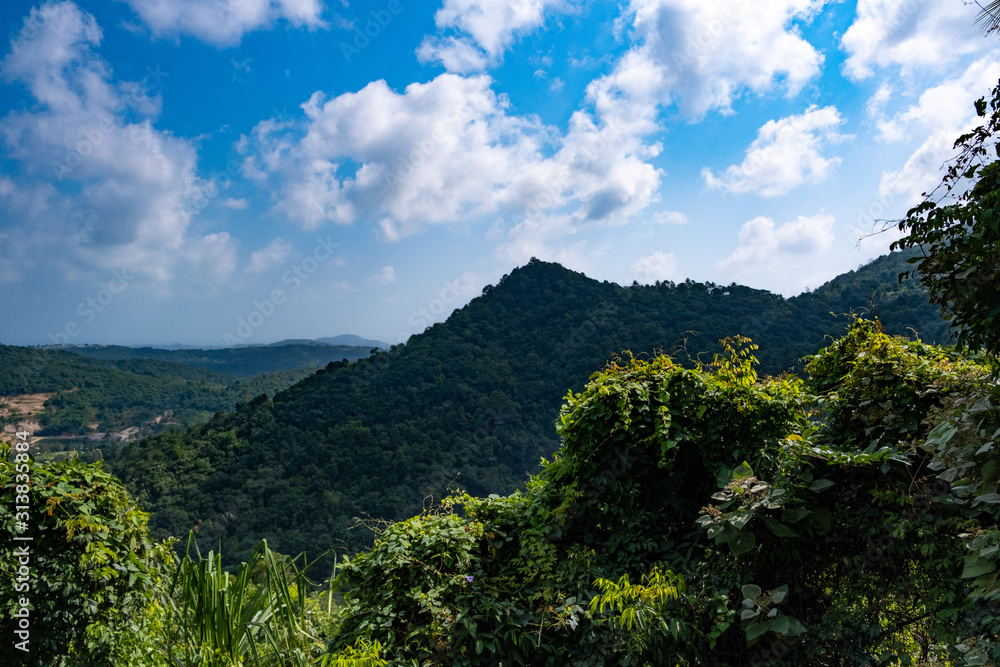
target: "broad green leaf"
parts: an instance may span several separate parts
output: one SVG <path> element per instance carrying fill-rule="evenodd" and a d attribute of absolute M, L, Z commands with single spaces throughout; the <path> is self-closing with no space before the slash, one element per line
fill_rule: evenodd
<path fill-rule="evenodd" d="M 806 632 L 806 628 L 799 620 L 792 617 L 788 617 L 788 630 L 784 634 L 789 637 L 796 636 L 805 632 Z"/>
<path fill-rule="evenodd" d="M 749 464 L 745 461 L 733 471 L 732 476 L 734 480 L 740 479 L 744 479 L 753 476 L 753 471 Z"/>
<path fill-rule="evenodd" d="M 758 623 L 753 623 L 747 627 L 745 631 L 748 641 L 753 641 L 768 631 L 767 624 L 756 622 Z"/>
<path fill-rule="evenodd" d="M 756 544 L 755 538 L 753 532 L 744 532 L 730 542 L 730 547 L 734 556 L 739 556 L 754 548 Z"/>
<path fill-rule="evenodd" d="M 784 524 L 776 521 L 768 521 L 766 524 L 769 529 L 776 535 L 780 537 L 798 537 L 798 533 L 791 528 Z"/>
<path fill-rule="evenodd" d="M 789 523 L 795 523 L 808 516 L 812 512 L 804 507 L 798 507 L 786 510 L 782 514 L 782 520 Z"/>
<path fill-rule="evenodd" d="M 789 618 L 786 616 L 780 616 L 767 623 L 771 630 L 782 635 L 786 634 L 789 628 Z"/>
<path fill-rule="evenodd" d="M 809 490 L 816 492 L 821 491 L 834 485 L 834 481 L 827 479 L 820 479 L 815 481 L 809 486 Z"/>
<path fill-rule="evenodd" d="M 965 579 L 978 577 L 982 575 L 992 573 L 995 569 L 996 565 L 994 561 L 983 558 L 976 554 L 965 555 L 965 563 L 961 578 Z"/>

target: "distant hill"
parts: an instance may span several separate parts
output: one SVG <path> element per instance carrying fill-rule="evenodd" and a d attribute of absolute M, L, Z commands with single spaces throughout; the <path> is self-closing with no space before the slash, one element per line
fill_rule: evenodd
<path fill-rule="evenodd" d="M 118 361 L 132 359 L 150 359 L 189 365 L 238 377 L 248 377 L 300 368 L 324 366 L 332 361 L 340 361 L 346 358 L 351 361 L 366 357 L 370 354 L 371 347 L 325 344 L 311 341 L 283 345 L 238 347 L 215 349 L 194 349 L 172 350 L 157 348 L 135 348 L 120 346 L 96 346 L 66 347 L 60 349 L 83 356 L 110 361 Z"/>
<path fill-rule="evenodd" d="M 908 334 L 915 330 L 928 342 L 948 342 L 948 329 L 916 281 L 898 284 L 895 275 L 908 268 L 903 255 L 893 254 L 841 276 L 810 293 L 790 298 L 738 285 L 688 282 L 625 287 L 599 282 L 555 264 L 531 260 L 442 322 L 411 338 L 407 344 L 349 364 L 337 362 L 271 398 L 260 397 L 185 433 L 167 433 L 130 446 L 112 466 L 153 516 L 150 524 L 157 535 L 184 534 L 197 523 L 206 547 L 222 542 L 222 552 L 237 561 L 262 536 L 284 553 L 315 552 L 336 546 L 363 547 L 372 537 L 364 528 L 350 529 L 354 517 L 402 518 L 417 512 L 428 495 L 440 497 L 451 483 L 479 496 L 512 491 L 559 445 L 553 425 L 566 390 L 581 390 L 589 376 L 617 354 L 651 355 L 663 350 L 685 365 L 710 360 L 723 336 L 746 334 L 760 344 L 761 371 L 769 374 L 801 370 L 800 356 L 812 353 L 846 328 L 847 319 L 837 314 L 873 307 L 889 333 Z"/>
<path fill-rule="evenodd" d="M 390 346 L 386 343 L 376 340 L 362 338 L 358 336 L 349 334 L 341 335 L 316 339 L 317 341 L 331 345 L 338 345 L 359 346 L 363 347 L 388 349 Z"/>
<path fill-rule="evenodd" d="M 171 427 L 185 428 L 207 420 L 216 411 L 233 408 L 236 404 L 262 394 L 271 395 L 334 361 L 359 359 L 370 354 L 370 349 L 314 343 L 309 346 L 302 345 L 238 350 L 175 350 L 105 346 L 46 348 L 0 347 L 0 427 L 21 423 L 33 433 L 49 438 L 42 445 L 47 451 L 62 445 L 79 452 L 103 447 L 108 443 L 159 432 Z M 14 406 L 27 404 L 42 406 L 29 415 Z M 34 397 L 28 400 L 13 397 Z"/>

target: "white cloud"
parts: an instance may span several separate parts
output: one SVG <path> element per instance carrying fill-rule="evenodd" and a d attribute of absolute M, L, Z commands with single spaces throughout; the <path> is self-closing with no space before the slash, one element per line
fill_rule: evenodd
<path fill-rule="evenodd" d="M 444 0 L 443 7 L 436 12 L 435 21 L 440 31 L 449 30 L 457 32 L 462 36 L 428 36 L 418 49 L 418 56 L 422 62 L 440 61 L 449 72 L 463 73 L 483 70 L 488 64 L 498 62 L 517 36 L 537 29 L 543 25 L 546 11 L 566 9 L 570 6 L 567 0 Z"/>
<path fill-rule="evenodd" d="M 427 36 L 417 50 L 418 60 L 422 63 L 439 62 L 450 72 L 461 74 L 477 72 L 486 68 L 488 64 L 487 56 L 467 39 L 452 37 L 440 38 Z"/>
<path fill-rule="evenodd" d="M 207 235 L 186 245 L 183 251 L 183 255 L 188 264 L 185 272 L 188 280 L 208 286 L 214 290 L 230 278 L 236 266 L 237 260 L 235 243 L 228 233 L 222 232 Z"/>
<path fill-rule="evenodd" d="M 639 258 L 631 267 L 631 277 L 642 284 L 648 284 L 658 281 L 670 280 L 676 276 L 677 263 L 673 252 L 665 253 L 661 249 Z"/>
<path fill-rule="evenodd" d="M 326 24 L 321 17 L 324 7 L 321 0 L 126 0 L 155 36 L 166 37 L 181 35 L 191 35 L 207 43 L 220 47 L 233 46 L 239 44 L 244 34 L 255 30 L 269 28 L 279 20 L 286 20 L 296 27 L 325 28 Z"/>
<path fill-rule="evenodd" d="M 484 75 L 466 77 L 444 74 L 425 84 L 410 84 L 402 94 L 390 90 L 384 81 L 375 81 L 358 92 L 327 99 L 317 92 L 304 106 L 305 121 L 281 127 L 268 120 L 256 126 L 253 142 L 258 149 L 245 166 L 246 175 L 265 181 L 271 178 L 276 194 L 275 211 L 309 230 L 328 222 L 346 224 L 362 220 L 378 226 L 384 239 L 397 240 L 433 224 L 476 221 L 490 214 L 520 220 L 559 210 L 575 225 L 621 222 L 654 199 L 660 175 L 644 160 L 659 151 L 609 127 L 596 125 L 589 114 L 579 111 L 572 116 L 568 133 L 562 137 L 535 119 L 508 115 L 506 101 L 491 90 L 491 79 Z"/>
<path fill-rule="evenodd" d="M 684 115 L 698 119 L 713 108 L 728 112 L 735 98 L 745 91 L 760 93 L 771 91 L 781 82 L 788 94 L 795 94 L 810 80 L 819 74 L 823 56 L 800 35 L 793 21 L 811 19 L 822 7 L 825 0 L 775 0 L 709 3 L 698 0 L 632 0 L 629 7 L 633 15 L 632 38 L 637 44 L 619 62 L 613 73 L 592 83 L 590 93 L 606 106 L 620 107 L 616 115 L 629 115 L 628 108 L 637 105 L 678 105 Z"/>
<path fill-rule="evenodd" d="M 922 193 L 932 190 L 941 180 L 943 163 L 955 156 L 954 143 L 959 135 L 971 129 L 978 120 L 973 104 L 980 97 L 987 96 L 1000 77 L 1000 54 L 993 54 L 973 62 L 960 76 L 928 89 L 921 95 L 918 102 L 879 124 L 880 137 L 886 141 L 923 140 L 898 171 L 884 171 L 880 185 L 880 196 L 884 202 L 900 201 L 906 206 L 912 206 L 920 201 Z"/>
<path fill-rule="evenodd" d="M 196 176 L 196 153 L 191 143 L 152 127 L 160 101 L 147 90 L 157 81 L 113 83 L 109 66 L 94 52 L 103 35 L 93 16 L 69 2 L 49 3 L 32 11 L 25 28 L 11 43 L 11 50 L 0 63 L 0 75 L 7 81 L 25 85 L 38 102 L 26 110 L 13 112 L 0 119 L 0 137 L 8 157 L 22 164 L 16 188 L 42 195 L 27 217 L 10 215 L 6 222 L 18 228 L 14 234 L 37 253 L 73 258 L 62 268 L 69 276 L 80 266 L 105 269 L 127 266 L 142 276 L 165 281 L 189 242 L 186 231 L 198 204 L 213 187 Z M 48 182 L 70 184 L 58 190 Z"/>
<path fill-rule="evenodd" d="M 866 104 L 866 113 L 868 117 L 873 118 L 881 116 L 885 109 L 892 95 L 892 89 L 887 82 L 882 82 L 879 87 Z"/>
<path fill-rule="evenodd" d="M 739 233 L 739 246 L 731 255 L 720 263 L 721 268 L 738 267 L 755 268 L 776 267 L 791 260 L 807 258 L 826 251 L 832 244 L 834 237 L 832 230 L 834 220 L 833 216 L 822 214 L 812 216 L 800 216 L 795 220 L 776 227 L 774 220 L 760 215 L 744 224 Z"/>
<path fill-rule="evenodd" d="M 855 21 L 841 39 L 841 46 L 849 54 L 843 69 L 853 79 L 865 79 L 879 69 L 899 67 L 904 75 L 910 75 L 917 69 L 941 71 L 963 56 L 972 53 L 981 53 L 994 47 L 995 38 L 985 38 L 975 20 L 979 9 L 975 4 L 957 1 L 897 0 L 858 0 Z"/>
<path fill-rule="evenodd" d="M 221 203 L 224 207 L 236 210 L 245 210 L 249 208 L 249 205 L 246 199 L 240 198 L 239 199 L 233 198 L 227 198 Z"/>
<path fill-rule="evenodd" d="M 702 171 L 707 187 L 733 193 L 753 192 L 766 197 L 784 195 L 800 185 L 821 183 L 841 161 L 838 157 L 824 158 L 820 151 L 826 144 L 839 142 L 845 138 L 836 131 L 844 121 L 835 107 L 816 108 L 814 105 L 801 114 L 769 121 L 758 130 L 758 136 L 746 151 L 746 157 L 740 165 L 732 165 L 718 178 L 707 166 Z"/>
<path fill-rule="evenodd" d="M 658 224 L 671 224 L 680 225 L 687 224 L 689 221 L 688 217 L 682 212 L 670 211 L 661 211 L 654 214 L 651 221 Z"/>
<path fill-rule="evenodd" d="M 372 284 L 383 285 L 394 283 L 396 279 L 394 267 L 392 266 L 384 266 L 380 272 L 370 277 L 370 281 Z"/>
<path fill-rule="evenodd" d="M 280 237 L 275 239 L 264 248 L 252 253 L 249 265 L 244 270 L 246 273 L 253 274 L 261 273 L 275 266 L 283 264 L 289 256 L 292 250 L 292 245 L 286 240 Z"/>

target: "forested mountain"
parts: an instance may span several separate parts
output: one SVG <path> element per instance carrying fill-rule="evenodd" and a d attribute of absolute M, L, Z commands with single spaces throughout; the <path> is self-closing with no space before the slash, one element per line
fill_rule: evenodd
<path fill-rule="evenodd" d="M 130 447 L 111 467 L 154 515 L 151 523 L 157 535 L 182 534 L 198 523 L 200 537 L 234 559 L 245 558 L 247 549 L 263 536 L 283 552 L 318 551 L 342 544 L 354 549 L 371 542 L 371 533 L 362 528 L 349 529 L 355 517 L 399 518 L 412 515 L 430 494 L 440 496 L 450 484 L 478 496 L 511 491 L 559 445 L 553 424 L 568 386 L 577 390 L 614 355 L 630 352 L 638 356 L 664 351 L 683 364 L 712 360 L 720 339 L 737 334 L 750 335 L 760 346 L 761 371 L 770 375 L 799 369 L 799 356 L 819 350 L 827 336 L 840 335 L 848 325 L 847 311 L 874 308 L 889 333 L 919 333 L 926 342 L 947 342 L 947 327 L 915 281 L 899 286 L 895 277 L 909 266 L 898 253 L 841 276 L 809 294 L 787 299 L 762 290 L 691 282 L 626 287 L 593 280 L 555 264 L 533 261 L 483 290 L 483 295 L 404 345 L 351 364 L 337 363 L 268 400 L 262 396 L 191 431 L 166 433 Z"/>
<path fill-rule="evenodd" d="M 93 436 L 94 443 L 131 428 L 146 434 L 162 431 L 169 425 L 187 427 L 207 420 L 215 411 L 233 408 L 237 402 L 263 394 L 271 395 L 319 369 L 332 359 L 356 359 L 367 355 L 371 349 L 320 344 L 233 350 L 159 350 L 151 348 L 134 349 L 116 346 L 56 349 L 0 346 L 0 397 L 39 395 L 37 402 L 44 401 L 44 412 L 29 417 L 40 424 L 39 436 Z M 0 409 L 0 423 L 15 423 L 28 417 L 7 408 Z"/>
<path fill-rule="evenodd" d="M 75 354 L 110 361 L 138 359 L 156 360 L 188 365 L 237 377 L 246 377 L 308 367 L 319 367 L 345 358 L 352 361 L 367 356 L 374 345 L 327 344 L 322 341 L 284 341 L 271 345 L 212 349 L 187 349 L 135 348 L 120 346 L 92 346 L 70 347 L 64 349 Z"/>

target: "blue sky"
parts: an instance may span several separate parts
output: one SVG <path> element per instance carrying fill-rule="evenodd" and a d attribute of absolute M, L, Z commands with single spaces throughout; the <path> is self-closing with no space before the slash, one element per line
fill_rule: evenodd
<path fill-rule="evenodd" d="M 439 320 L 533 256 L 621 284 L 674 280 L 736 282 L 793 296 L 887 251 L 893 232 L 857 242 L 877 218 L 897 218 L 938 182 L 953 140 L 974 121 L 973 103 L 1000 80 L 1000 47 L 974 25 L 977 7 L 958 0 L 731 0 L 631 0 L 614 4 L 569 0 L 372 0 L 134 0 L 33 3 L 9 0 L 0 5 L 0 24 L 9 31 L 0 56 L 0 287 L 4 295 L 0 342 L 8 344 L 88 343 L 225 345 L 352 333 L 395 343 Z"/>

